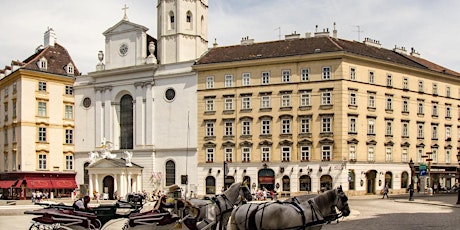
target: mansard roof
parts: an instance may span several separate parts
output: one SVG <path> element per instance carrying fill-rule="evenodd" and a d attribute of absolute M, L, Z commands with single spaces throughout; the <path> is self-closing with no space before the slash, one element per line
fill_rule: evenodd
<path fill-rule="evenodd" d="M 460 76 L 460 73 L 445 68 L 422 58 L 375 46 L 368 45 L 362 42 L 352 41 L 326 36 L 317 36 L 319 37 L 300 38 L 238 45 L 219 47 L 213 47 L 197 61 L 196 65 L 224 63 L 265 59 L 272 58 L 288 57 L 313 54 L 320 54 L 337 52 L 341 52 L 363 56 L 386 62 L 445 74 Z"/>

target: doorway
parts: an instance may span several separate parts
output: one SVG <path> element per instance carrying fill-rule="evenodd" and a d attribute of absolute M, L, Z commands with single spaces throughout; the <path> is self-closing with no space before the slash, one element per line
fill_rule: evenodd
<path fill-rule="evenodd" d="M 103 193 L 108 194 L 108 198 L 109 200 L 113 200 L 114 198 L 113 193 L 114 195 L 114 178 L 111 176 L 105 176 L 103 180 Z"/>
<path fill-rule="evenodd" d="M 371 170 L 366 173 L 367 189 L 367 194 L 376 194 L 376 183 L 375 183 L 377 172 L 376 170 Z"/>

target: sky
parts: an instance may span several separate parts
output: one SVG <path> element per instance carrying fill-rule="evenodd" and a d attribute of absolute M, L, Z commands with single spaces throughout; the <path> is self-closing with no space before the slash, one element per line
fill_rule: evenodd
<path fill-rule="evenodd" d="M 258 42 L 270 41 L 284 39 L 284 35 L 298 32 L 303 38 L 306 32 L 314 33 L 317 25 L 319 31 L 328 28 L 331 32 L 335 21 L 338 32 L 338 38 L 363 41 L 367 37 L 381 42 L 383 48 L 405 47 L 409 53 L 412 46 L 423 58 L 460 73 L 460 46 L 457 41 L 460 37 L 460 1 L 456 0 L 283 0 L 209 0 L 208 17 L 208 36 L 210 48 L 215 41 L 221 46 L 240 44 L 242 38 L 248 36 Z M 1 9 L 0 18 L 0 69 L 11 64 L 11 60 L 23 60 L 32 55 L 37 47 L 43 44 L 43 36 L 48 27 L 53 28 L 57 36 L 57 42 L 67 49 L 80 72 L 84 74 L 95 71 L 95 67 L 98 62 L 97 51 L 105 49 L 103 32 L 123 19 L 123 5 L 129 7 L 127 14 L 129 21 L 149 28 L 148 34 L 157 38 L 157 0 L 28 0 L 14 1 L 0 0 Z"/>

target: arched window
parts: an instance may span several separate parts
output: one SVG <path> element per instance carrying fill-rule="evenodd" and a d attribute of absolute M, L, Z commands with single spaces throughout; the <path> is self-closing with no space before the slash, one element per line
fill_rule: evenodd
<path fill-rule="evenodd" d="M 385 175 L 385 185 L 388 185 L 388 188 L 393 188 L 392 185 L 392 173 L 390 172 L 386 172 Z"/>
<path fill-rule="evenodd" d="M 189 29 L 193 29 L 193 17 L 191 11 L 188 11 L 186 14 L 186 20 L 187 28 Z"/>
<path fill-rule="evenodd" d="M 169 29 L 175 29 L 175 17 L 173 12 L 171 11 L 170 10 L 169 17 Z"/>
<path fill-rule="evenodd" d="M 332 188 L 332 177 L 329 175 L 323 175 L 322 177 L 321 175 L 320 182 L 320 188 L 322 192 L 329 190 L 333 189 Z"/>
<path fill-rule="evenodd" d="M 404 171 L 401 176 L 401 188 L 407 188 L 408 186 L 409 177 L 407 172 Z"/>
<path fill-rule="evenodd" d="M 166 171 L 165 169 L 166 175 L 166 186 L 169 186 L 175 184 L 175 173 L 176 175 L 175 168 L 175 163 L 171 160 L 170 160 L 166 162 Z"/>
<path fill-rule="evenodd" d="M 125 94 L 121 99 L 120 104 L 120 148 L 123 149 L 133 149 L 133 98 L 129 95 Z"/>
<path fill-rule="evenodd" d="M 355 175 L 354 171 L 349 171 L 348 174 L 348 180 L 349 186 L 349 190 L 355 190 Z"/>
<path fill-rule="evenodd" d="M 83 169 L 84 173 L 84 184 L 88 185 L 89 183 L 89 176 L 88 169 L 87 169 L 90 163 L 89 162 L 85 162 L 87 163 L 84 163 L 84 171 Z"/>
<path fill-rule="evenodd" d="M 206 194 L 216 194 L 216 185 L 215 178 L 211 176 L 207 176 L 209 177 L 206 177 Z"/>
<path fill-rule="evenodd" d="M 235 184 L 235 180 L 233 176 L 227 176 L 225 179 L 225 185 L 224 183 L 225 189 L 225 190 L 229 188 L 234 182 Z"/>
<path fill-rule="evenodd" d="M 244 176 L 243 181 L 245 181 L 250 188 L 251 185 L 251 178 L 248 176 Z"/>
<path fill-rule="evenodd" d="M 202 16 L 201 19 L 200 27 L 201 31 L 201 34 L 205 34 L 205 30 L 204 26 L 205 26 L 204 16 Z"/>
<path fill-rule="evenodd" d="M 303 175 L 299 178 L 300 190 L 301 191 L 311 191 L 311 178 L 307 175 Z"/>
<path fill-rule="evenodd" d="M 289 176 L 285 175 L 284 177 L 283 175 L 282 182 L 282 191 L 290 191 L 290 180 Z"/>

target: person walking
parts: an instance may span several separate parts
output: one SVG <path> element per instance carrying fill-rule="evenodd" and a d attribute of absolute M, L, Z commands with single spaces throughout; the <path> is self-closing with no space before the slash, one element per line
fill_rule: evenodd
<path fill-rule="evenodd" d="M 386 195 L 387 199 L 389 198 L 388 195 L 389 190 L 388 185 L 385 185 L 384 189 L 383 190 L 383 195 L 382 199 L 386 198 L 385 197 Z"/>

